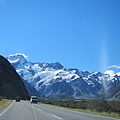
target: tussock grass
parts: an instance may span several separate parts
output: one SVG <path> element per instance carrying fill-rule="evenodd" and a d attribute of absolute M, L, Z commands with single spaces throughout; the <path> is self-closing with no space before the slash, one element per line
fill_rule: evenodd
<path fill-rule="evenodd" d="M 12 100 L 4 99 L 3 98 L 0 102 L 0 109 L 3 109 L 9 105 L 13 102 Z"/>
<path fill-rule="evenodd" d="M 96 115 L 98 115 L 107 117 L 116 118 L 120 118 L 120 115 L 118 113 L 114 112 L 109 113 L 107 112 L 100 112 L 92 111 L 88 109 L 89 110 L 85 109 L 87 110 L 79 109 L 71 108 L 59 106 L 58 105 L 46 104 L 52 106 L 66 109 L 75 111 L 85 113 Z M 46 103 L 41 103 L 44 104 Z"/>
<path fill-rule="evenodd" d="M 76 109 L 72 108 L 68 108 L 66 109 L 74 110 L 74 111 L 86 113 L 91 114 L 103 116 L 115 118 L 120 118 L 120 115 L 118 113 L 114 112 L 109 113 L 107 112 L 99 112 L 88 110 Z"/>

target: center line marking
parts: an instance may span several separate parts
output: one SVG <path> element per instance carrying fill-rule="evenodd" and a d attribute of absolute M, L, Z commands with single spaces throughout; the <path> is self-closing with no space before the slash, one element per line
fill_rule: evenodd
<path fill-rule="evenodd" d="M 57 117 L 59 116 L 51 115 L 54 117 L 58 119 L 63 119 L 59 117 Z"/>
<path fill-rule="evenodd" d="M 40 109 L 36 109 L 40 111 L 42 110 Z"/>

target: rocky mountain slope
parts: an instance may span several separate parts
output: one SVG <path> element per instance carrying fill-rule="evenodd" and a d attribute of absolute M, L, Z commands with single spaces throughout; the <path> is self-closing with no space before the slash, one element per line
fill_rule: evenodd
<path fill-rule="evenodd" d="M 84 72 L 77 69 L 67 69 L 62 66 L 59 62 L 53 63 L 38 63 L 40 62 L 34 63 L 30 62 L 26 60 L 26 56 L 24 54 L 20 54 L 16 53 L 18 54 L 10 55 L 7 58 L 12 65 L 13 65 L 17 72 L 20 76 L 25 84 L 26 88 L 30 94 L 34 94 L 41 97 L 48 99 L 102 99 L 106 97 L 107 99 L 108 95 L 107 95 L 109 91 L 110 93 L 110 88 L 119 85 L 119 76 L 115 76 L 98 72 L 90 72 L 86 71 Z"/>
<path fill-rule="evenodd" d="M 111 87 L 109 92 L 108 97 L 110 100 L 120 100 L 120 84 L 119 84 L 116 86 Z"/>
<path fill-rule="evenodd" d="M 17 97 L 15 96 L 20 96 L 21 99 L 26 99 L 28 96 L 28 92 L 27 92 L 23 83 L 21 80 L 21 79 L 14 68 L 8 61 L 7 59 L 6 59 L 2 56 L 0 56 L 0 96 L 2 96 L 6 97 L 10 99 L 11 97 L 11 99 L 15 99 Z"/>

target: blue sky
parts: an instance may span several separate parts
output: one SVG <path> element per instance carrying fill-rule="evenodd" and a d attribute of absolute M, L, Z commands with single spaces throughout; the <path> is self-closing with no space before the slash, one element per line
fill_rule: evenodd
<path fill-rule="evenodd" d="M 34 62 L 46 62 L 50 63 L 55 62 L 60 62 L 64 67 L 69 68 L 77 68 L 83 71 L 103 71 L 111 66 L 111 68 L 119 68 L 120 64 L 120 49 L 119 45 L 120 41 L 120 0 L 0 0 L 0 54 L 6 57 L 10 54 L 20 53 L 24 53 L 28 56 L 28 60 Z"/>

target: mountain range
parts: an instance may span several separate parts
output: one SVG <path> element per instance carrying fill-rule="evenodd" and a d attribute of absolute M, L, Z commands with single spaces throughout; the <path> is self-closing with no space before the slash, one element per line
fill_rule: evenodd
<path fill-rule="evenodd" d="M 116 74 L 117 75 L 112 75 L 99 72 L 92 72 L 86 71 L 84 72 L 80 70 L 76 69 L 67 69 L 62 65 L 58 62 L 52 63 L 42 63 L 38 62 L 34 63 L 27 60 L 25 55 L 20 53 L 15 53 L 17 54 L 12 54 L 7 57 L 8 60 L 11 64 L 14 67 L 24 83 L 27 90 L 31 95 L 36 95 L 39 97 L 46 99 L 113 99 L 117 100 L 120 99 L 119 95 L 120 85 L 120 76 Z"/>

